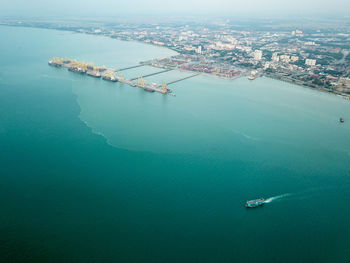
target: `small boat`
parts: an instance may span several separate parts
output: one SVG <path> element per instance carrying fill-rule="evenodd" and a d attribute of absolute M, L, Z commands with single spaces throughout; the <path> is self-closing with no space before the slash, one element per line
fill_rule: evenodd
<path fill-rule="evenodd" d="M 263 206 L 265 204 L 265 200 L 262 198 L 258 199 L 252 200 L 246 202 L 246 205 L 245 203 L 246 208 L 255 208 L 261 206 Z"/>
<path fill-rule="evenodd" d="M 341 117 L 339 121 L 342 123 L 344 122 L 344 119 L 342 118 Z"/>

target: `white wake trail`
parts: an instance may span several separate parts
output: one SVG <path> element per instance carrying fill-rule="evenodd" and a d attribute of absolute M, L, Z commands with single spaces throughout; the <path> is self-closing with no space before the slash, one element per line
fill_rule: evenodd
<path fill-rule="evenodd" d="M 301 192 L 287 193 L 281 195 L 270 197 L 266 199 L 265 198 L 265 203 L 270 203 L 274 201 L 280 200 L 292 196 L 293 200 L 295 198 L 304 198 L 302 199 L 308 198 L 314 193 L 323 190 L 334 188 L 331 186 L 327 187 L 317 187 L 306 190 Z"/>
<path fill-rule="evenodd" d="M 275 201 L 279 199 L 280 199 L 293 195 L 293 193 L 287 193 L 285 194 L 280 195 L 272 197 L 271 197 L 265 200 L 265 203 L 272 203 L 270 202 Z"/>

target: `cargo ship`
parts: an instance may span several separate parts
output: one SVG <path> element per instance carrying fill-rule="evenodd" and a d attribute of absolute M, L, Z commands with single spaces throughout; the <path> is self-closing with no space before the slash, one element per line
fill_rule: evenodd
<path fill-rule="evenodd" d="M 76 73 L 82 73 L 80 74 L 86 73 L 86 70 L 82 69 L 84 68 L 76 67 L 69 67 L 68 70 Z"/>
<path fill-rule="evenodd" d="M 103 72 L 107 71 L 107 67 L 106 69 L 103 65 L 103 67 L 100 67 L 96 70 L 99 72 Z"/>
<path fill-rule="evenodd" d="M 90 70 L 92 71 L 87 71 L 87 73 L 86 74 L 93 77 L 98 78 L 102 77 L 101 76 L 101 74 L 97 71 Z"/>
<path fill-rule="evenodd" d="M 102 79 L 113 82 L 117 82 L 119 80 L 114 76 L 106 75 L 102 77 Z"/>
<path fill-rule="evenodd" d="M 252 200 L 246 202 L 245 207 L 248 208 L 254 208 L 262 206 L 265 204 L 265 200 L 262 198 L 258 199 Z"/>
<path fill-rule="evenodd" d="M 52 60 L 51 60 L 47 63 L 51 66 L 60 67 L 62 66 L 62 64 Z"/>
<path fill-rule="evenodd" d="M 144 88 L 145 91 L 151 92 L 155 92 L 155 90 L 147 87 L 148 88 Z"/>

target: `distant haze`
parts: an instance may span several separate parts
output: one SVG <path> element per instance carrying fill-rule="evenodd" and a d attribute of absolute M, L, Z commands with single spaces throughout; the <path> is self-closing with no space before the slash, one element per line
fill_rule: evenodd
<path fill-rule="evenodd" d="M 81 15 L 87 16 L 92 15 L 112 15 L 131 14 L 138 15 L 156 14 L 160 15 L 177 14 L 181 14 L 194 15 L 198 14 L 231 15 L 272 15 L 277 16 L 286 14 L 289 15 L 303 15 L 303 16 L 320 14 L 324 15 L 337 13 L 346 15 L 350 10 L 350 0 L 334 0 L 330 1 L 322 0 L 224 0 L 131 0 L 127 1 L 123 0 L 60 0 L 56 1 L 46 0 L 1 0 L 0 15 L 4 16 L 8 15 L 12 16 L 16 15 L 29 16 L 58 16 Z"/>

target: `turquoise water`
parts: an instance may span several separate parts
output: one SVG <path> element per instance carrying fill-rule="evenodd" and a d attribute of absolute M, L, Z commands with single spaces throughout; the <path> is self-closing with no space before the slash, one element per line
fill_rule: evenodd
<path fill-rule="evenodd" d="M 136 88 L 79 75 L 60 69 L 49 67 L 46 61 L 53 56 L 65 56 L 115 67 L 134 65 L 140 61 L 175 54 L 169 50 L 132 42 L 122 42 L 106 38 L 57 31 L 22 28 L 0 27 L 1 41 L 0 48 L 0 254 L 4 262 L 349 262 L 350 258 L 350 122 L 338 123 L 340 115 L 350 121 L 350 103 L 342 98 L 265 78 L 249 81 L 243 78 L 231 81 L 204 76 L 200 76 L 170 85 L 177 97 L 148 93 Z M 262 208 L 247 211 L 244 207 L 244 201 L 258 197 L 273 198 Z M 156 82 L 173 80 L 189 73 L 175 71 L 147 78 Z M 128 77 L 159 70 L 150 68 L 138 68 L 123 72 Z"/>

